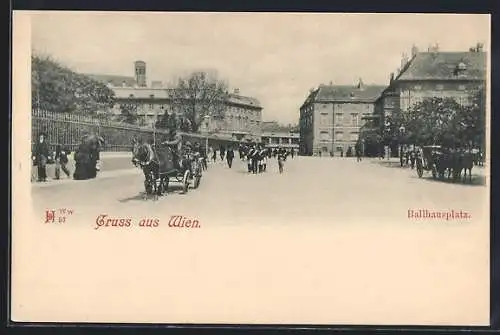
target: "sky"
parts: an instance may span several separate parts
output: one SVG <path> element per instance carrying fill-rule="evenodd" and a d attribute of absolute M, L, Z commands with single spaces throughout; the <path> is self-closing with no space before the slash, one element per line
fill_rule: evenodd
<path fill-rule="evenodd" d="M 238 88 L 241 95 L 256 97 L 263 104 L 263 121 L 276 120 L 283 124 L 298 123 L 299 109 L 311 89 L 323 84 L 355 85 L 361 77 L 365 84 L 387 85 L 390 76 L 400 65 L 403 51 L 410 55 L 412 44 L 425 52 L 429 45 L 437 43 L 442 51 L 466 51 L 478 42 L 484 43 L 484 50 L 490 50 L 490 16 L 457 14 L 343 14 L 331 13 L 319 14 L 297 13 L 198 13 L 110 12 L 32 12 L 32 50 L 48 54 L 77 72 L 134 76 L 134 60 L 146 61 L 148 81 L 159 80 L 168 83 L 195 70 L 215 71 L 220 79 L 227 81 L 231 90 Z"/>

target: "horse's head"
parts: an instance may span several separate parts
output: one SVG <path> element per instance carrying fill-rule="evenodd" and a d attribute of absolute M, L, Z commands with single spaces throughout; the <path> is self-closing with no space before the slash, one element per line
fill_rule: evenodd
<path fill-rule="evenodd" d="M 132 156 L 132 162 L 134 165 L 138 165 L 138 164 L 142 166 L 149 164 L 153 159 L 153 151 L 150 145 L 150 144 L 134 139 L 133 141 Z"/>

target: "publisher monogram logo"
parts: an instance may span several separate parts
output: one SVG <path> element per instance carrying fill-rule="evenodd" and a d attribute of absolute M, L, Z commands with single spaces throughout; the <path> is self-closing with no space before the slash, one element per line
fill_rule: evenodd
<path fill-rule="evenodd" d="M 450 221 L 451 220 L 466 220 L 471 219 L 471 213 L 461 210 L 440 210 L 442 211 L 423 209 L 408 209 L 408 219 L 433 219 Z"/>

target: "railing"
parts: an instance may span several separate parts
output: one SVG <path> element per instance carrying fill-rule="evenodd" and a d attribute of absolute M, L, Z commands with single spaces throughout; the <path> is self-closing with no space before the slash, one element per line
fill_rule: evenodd
<path fill-rule="evenodd" d="M 33 109 L 32 112 L 32 122 L 31 131 L 33 147 L 39 134 L 43 132 L 47 134 L 47 142 L 49 145 L 49 150 L 55 151 L 56 145 L 60 145 L 70 151 L 75 151 L 80 143 L 83 136 L 87 134 L 97 134 L 105 139 L 103 151 L 130 151 L 132 148 L 132 138 L 139 138 L 148 140 L 153 138 L 153 133 L 155 133 L 157 141 L 162 141 L 166 139 L 168 132 L 159 128 L 155 131 L 150 127 L 141 127 L 111 120 L 107 115 L 92 115 L 64 114 L 38 110 Z M 208 138 L 210 145 L 219 145 L 225 143 L 232 143 L 236 141 L 214 134 L 207 135 L 197 134 L 179 133 L 186 139 L 190 141 L 199 142 L 205 141 Z"/>

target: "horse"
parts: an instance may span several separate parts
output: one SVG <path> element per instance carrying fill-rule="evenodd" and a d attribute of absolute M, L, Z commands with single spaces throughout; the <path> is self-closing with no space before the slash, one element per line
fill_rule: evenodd
<path fill-rule="evenodd" d="M 465 183 L 467 176 L 467 169 L 469 172 L 469 182 L 473 181 L 472 180 L 471 171 L 474 165 L 474 154 L 473 154 L 469 152 L 463 152 L 458 154 L 458 164 L 456 168 L 456 173 L 458 178 L 462 177 L 461 176 L 462 171 L 464 171 L 464 175 L 463 180 Z"/>
<path fill-rule="evenodd" d="M 144 183 L 146 191 L 144 198 L 147 198 L 148 194 L 153 194 L 155 200 L 168 189 L 169 179 L 168 174 L 174 172 L 176 169 L 174 165 L 174 156 L 171 148 L 165 145 L 160 145 L 155 147 L 149 143 L 143 143 L 133 139 L 132 162 L 135 166 L 140 166 L 145 176 L 145 181 Z"/>

